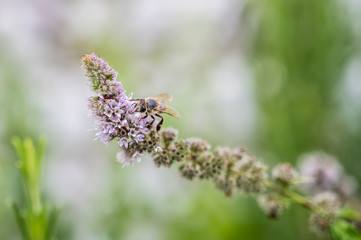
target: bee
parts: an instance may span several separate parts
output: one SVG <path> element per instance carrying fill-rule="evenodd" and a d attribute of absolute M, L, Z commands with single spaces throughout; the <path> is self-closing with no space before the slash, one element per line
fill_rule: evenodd
<path fill-rule="evenodd" d="M 166 113 L 167 114 L 176 118 L 180 118 L 180 115 L 176 110 L 165 104 L 165 101 L 171 101 L 173 97 L 169 94 L 168 93 L 164 93 L 158 95 L 154 97 L 150 97 L 138 99 L 130 99 L 130 101 L 135 101 L 136 111 L 136 112 L 145 113 L 145 116 L 141 118 L 144 119 L 149 116 L 153 119 L 152 120 L 149 124 L 149 126 L 152 126 L 155 120 L 155 116 L 159 118 L 160 118 L 160 120 L 156 127 L 157 132 L 160 130 L 164 120 L 162 116 L 160 114 Z"/>

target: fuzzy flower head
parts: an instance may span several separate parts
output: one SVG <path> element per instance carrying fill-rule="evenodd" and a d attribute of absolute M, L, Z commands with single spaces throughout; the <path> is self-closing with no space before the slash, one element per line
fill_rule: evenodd
<path fill-rule="evenodd" d="M 199 138 L 190 138 L 186 140 L 186 144 L 189 145 L 189 148 L 192 153 L 197 154 L 205 151 L 210 149 L 210 145 L 204 140 Z"/>
<path fill-rule="evenodd" d="M 117 73 L 102 59 L 93 54 L 89 55 L 84 55 L 82 59 L 82 67 L 85 71 L 88 78 L 91 88 L 97 95 L 89 98 L 89 102 L 88 106 L 95 121 L 96 136 L 101 142 L 107 143 L 113 140 L 117 142 L 119 147 L 123 152 L 117 155 L 117 159 L 125 165 L 131 165 L 134 160 L 139 160 L 143 152 L 150 152 L 149 147 L 155 148 L 159 140 L 154 134 L 154 130 L 150 124 L 152 120 L 144 118 L 144 114 L 135 112 L 134 104 L 125 93 L 121 83 L 116 81 Z M 146 141 L 149 144 L 141 144 Z"/>
<path fill-rule="evenodd" d="M 173 141 L 177 139 L 178 135 L 178 130 L 172 128 L 168 128 L 166 129 L 161 131 L 161 133 L 164 143 L 165 147 L 168 147 Z"/>
<path fill-rule="evenodd" d="M 244 156 L 238 165 L 238 172 L 237 170 L 238 175 L 236 179 L 236 184 L 239 189 L 246 193 L 258 193 L 263 191 L 267 177 L 267 172 L 266 174 L 267 167 L 261 161 L 256 161 L 253 157 L 248 155 L 244 155 Z"/>
<path fill-rule="evenodd" d="M 285 186 L 289 185 L 298 175 L 298 174 L 295 169 L 294 169 L 290 163 L 283 163 L 285 164 L 280 164 L 273 168 L 272 172 L 272 176 L 275 181 Z"/>
<path fill-rule="evenodd" d="M 196 165 L 191 162 L 186 162 L 188 163 L 182 164 L 179 166 L 179 170 L 182 176 L 186 178 L 187 179 L 192 180 L 194 178 L 198 176 L 199 172 L 199 166 Z"/>
<path fill-rule="evenodd" d="M 320 193 L 313 197 L 312 202 L 317 210 L 310 216 L 310 222 L 312 227 L 317 231 L 321 230 L 322 231 L 326 230 L 337 218 L 337 216 L 340 210 L 341 205 L 338 197 L 335 193 L 331 192 L 322 192 L 324 193 Z"/>
<path fill-rule="evenodd" d="M 300 160 L 300 175 L 310 181 L 304 185 L 304 189 L 308 192 L 312 194 L 316 194 L 322 192 L 328 191 L 332 191 L 336 193 L 345 200 L 350 197 L 357 191 L 357 184 L 355 180 L 351 177 L 345 174 L 342 167 L 337 160 L 337 159 L 327 154 L 320 152 L 316 152 L 303 155 Z"/>
<path fill-rule="evenodd" d="M 313 182 L 306 187 L 313 192 L 320 192 L 330 190 L 336 184 L 340 181 L 342 175 L 342 171 L 343 171 L 341 166 L 335 158 L 324 153 L 320 152 L 314 152 L 316 153 L 311 153 L 303 155 L 300 160 L 300 171 L 302 176 L 310 179 Z"/>
<path fill-rule="evenodd" d="M 258 204 L 267 215 L 269 218 L 274 219 L 278 218 L 281 213 L 283 209 L 283 205 L 284 205 L 281 198 L 278 195 L 274 194 L 263 194 L 265 195 L 260 195 L 258 198 Z"/>

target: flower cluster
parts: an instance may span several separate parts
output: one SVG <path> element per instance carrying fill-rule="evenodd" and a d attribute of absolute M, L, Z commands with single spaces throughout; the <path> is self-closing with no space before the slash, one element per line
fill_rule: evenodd
<path fill-rule="evenodd" d="M 342 167 L 337 160 L 337 159 L 325 153 L 321 152 L 313 152 L 301 156 L 300 161 L 300 172 L 301 176 L 308 180 L 306 184 L 304 184 L 304 190 L 308 193 L 313 195 L 321 192 L 331 191 L 337 194 L 341 199 L 346 199 L 354 195 L 357 187 L 355 180 L 351 177 L 345 174 Z"/>
<path fill-rule="evenodd" d="M 310 219 L 311 226 L 317 231 L 319 230 L 323 231 L 327 229 L 337 218 L 337 216 L 340 210 L 340 202 L 337 195 L 335 193 L 331 192 L 322 192 L 324 193 L 320 193 L 313 197 L 312 202 L 314 204 L 316 211 L 311 214 Z"/>
<path fill-rule="evenodd" d="M 272 176 L 275 181 L 286 186 L 288 185 L 298 177 L 298 173 L 293 167 L 290 163 L 283 163 L 285 164 L 280 164 L 275 167 L 272 171 Z"/>
<path fill-rule="evenodd" d="M 260 195 L 258 198 L 258 203 L 259 205 L 269 218 L 274 219 L 278 218 L 283 209 L 284 205 L 280 196 L 276 194 L 263 194 L 265 195 Z"/>
<path fill-rule="evenodd" d="M 151 155 L 156 166 L 161 167 L 170 167 L 177 164 L 180 175 L 189 180 L 210 180 L 227 196 L 231 196 L 236 190 L 248 194 L 259 194 L 258 202 L 269 218 L 277 218 L 285 207 L 291 202 L 296 203 L 312 211 L 310 218 L 311 225 L 320 230 L 328 229 L 338 218 L 341 205 L 339 200 L 353 194 L 356 188 L 350 177 L 343 173 L 342 169 L 337 160 L 323 153 L 313 153 L 302 156 L 300 163 L 300 173 L 294 169 L 290 163 L 279 164 L 271 170 L 272 178 L 268 177 L 267 171 L 268 167 L 253 156 L 245 152 L 245 148 L 237 148 L 221 147 L 211 148 L 210 144 L 200 138 L 190 138 L 183 140 L 178 139 L 178 131 L 172 128 L 164 129 L 159 132 L 152 126 L 153 121 L 146 114 L 138 112 L 136 104 L 126 95 L 121 83 L 116 81 L 117 73 L 103 60 L 94 55 L 85 55 L 82 59 L 82 66 L 89 78 L 91 88 L 97 95 L 89 98 L 89 108 L 96 121 L 95 126 L 97 138 L 106 143 L 115 140 L 122 151 L 117 154 L 117 159 L 125 165 L 131 165 L 135 159 L 139 159 L 142 154 L 147 153 Z M 302 196 L 300 185 L 301 181 L 306 182 L 305 189 L 310 196 Z"/>
<path fill-rule="evenodd" d="M 117 74 L 106 62 L 95 55 L 84 55 L 82 59 L 82 67 L 85 71 L 92 89 L 97 95 L 89 98 L 89 108 L 93 116 L 96 121 L 95 125 L 96 135 L 102 142 L 107 143 L 114 139 L 118 142 L 119 148 L 124 150 L 117 154 L 117 159 L 125 165 L 129 165 L 133 163 L 134 159 L 140 160 L 141 154 L 145 152 L 152 152 L 158 145 L 159 138 L 150 124 L 152 119 L 145 118 L 144 114 L 136 112 L 135 105 L 126 94 L 120 82 L 116 81 Z"/>
<path fill-rule="evenodd" d="M 265 183 L 267 179 L 266 169 L 267 170 L 266 165 L 259 161 L 256 161 L 253 156 L 245 155 L 239 163 L 237 178 L 236 177 L 237 182 L 237 186 L 246 193 L 258 193 L 263 191 L 265 187 Z"/>
<path fill-rule="evenodd" d="M 190 180 L 199 179 L 212 180 L 218 188 L 224 192 L 227 196 L 231 196 L 235 188 L 237 188 L 247 193 L 254 193 L 261 192 L 264 188 L 267 178 L 266 167 L 263 163 L 246 154 L 244 148 L 237 148 L 233 150 L 227 147 L 218 147 L 212 150 L 210 144 L 199 138 L 191 138 L 184 140 L 177 140 L 177 132 L 173 129 L 166 129 L 161 131 L 162 141 L 162 146 L 163 151 L 159 152 L 153 153 L 155 163 L 158 167 L 162 166 L 169 167 L 175 162 L 179 162 L 179 170 L 182 176 Z"/>

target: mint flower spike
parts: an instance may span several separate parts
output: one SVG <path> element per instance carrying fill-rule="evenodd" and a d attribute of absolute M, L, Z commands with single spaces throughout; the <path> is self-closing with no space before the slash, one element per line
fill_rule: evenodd
<path fill-rule="evenodd" d="M 357 182 L 350 176 L 345 173 L 341 165 L 336 158 L 325 153 L 321 152 L 313 152 L 302 155 L 299 161 L 300 174 L 305 178 L 309 179 L 308 183 L 303 184 L 303 190 L 307 193 L 315 194 L 320 193 L 327 191 L 332 191 L 336 193 L 341 199 L 348 199 L 354 196 L 357 189 Z"/>
<path fill-rule="evenodd" d="M 93 54 L 82 56 L 82 67 L 89 79 L 89 84 L 96 95 L 89 98 L 89 108 L 95 121 L 96 136 L 102 143 L 116 142 L 120 150 L 116 157 L 119 162 L 126 166 L 134 165 L 134 161 L 140 161 L 143 154 L 150 154 L 156 166 L 168 168 L 177 164 L 180 175 L 189 180 L 206 180 L 211 182 L 228 197 L 232 196 L 234 192 L 257 196 L 259 205 L 265 212 L 269 218 L 275 219 L 292 203 L 298 204 L 311 212 L 310 223 L 319 231 L 329 230 L 340 222 L 350 228 L 361 225 L 361 217 L 347 217 L 347 222 L 341 215 L 343 206 L 348 196 L 355 192 L 356 186 L 352 186 L 352 179 L 343 172 L 341 166 L 336 159 L 325 154 L 315 153 L 305 155 L 301 158 L 299 172 L 289 163 L 279 164 L 271 169 L 271 177 L 269 177 L 267 165 L 246 152 L 244 147 L 232 149 L 228 147 L 220 147 L 212 148 L 210 144 L 200 138 L 178 139 L 178 130 L 170 128 L 157 131 L 154 126 L 154 120 L 145 113 L 138 112 L 134 103 L 125 93 L 121 83 L 116 81 L 117 73 L 102 59 Z M 307 181 L 305 186 L 300 185 L 300 179 L 312 179 L 313 181 Z M 348 190 L 344 192 L 345 185 Z"/>
<path fill-rule="evenodd" d="M 102 142 L 107 143 L 113 140 L 117 141 L 121 152 L 117 154 L 117 160 L 125 166 L 133 165 L 135 159 L 139 161 L 143 153 L 152 151 L 158 147 L 159 136 L 157 136 L 152 126 L 150 126 L 153 120 L 142 113 L 135 112 L 135 107 L 126 94 L 120 82 L 116 81 L 117 73 L 109 66 L 107 62 L 93 54 L 86 54 L 81 58 L 82 67 L 87 75 L 91 89 L 98 95 L 88 98 L 88 106 L 95 121 L 96 138 Z"/>
<path fill-rule="evenodd" d="M 82 56 L 82 68 L 86 71 L 86 75 L 88 76 L 90 81 L 90 85 L 93 91 L 105 94 L 114 94 L 118 91 L 122 89 L 121 83 L 117 82 L 116 81 L 117 74 L 103 59 L 99 58 L 94 54 L 88 55 L 89 54 Z"/>

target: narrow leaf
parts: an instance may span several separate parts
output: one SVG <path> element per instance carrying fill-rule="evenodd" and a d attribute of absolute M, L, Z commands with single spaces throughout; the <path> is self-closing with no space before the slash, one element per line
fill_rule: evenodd
<path fill-rule="evenodd" d="M 11 207 L 14 213 L 15 218 L 21 233 L 24 240 L 31 240 L 29 233 L 29 231 L 26 223 L 24 218 L 19 209 L 19 208 L 15 202 L 11 202 Z"/>

